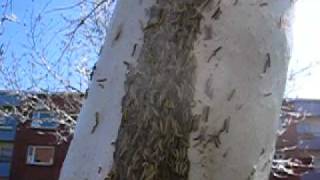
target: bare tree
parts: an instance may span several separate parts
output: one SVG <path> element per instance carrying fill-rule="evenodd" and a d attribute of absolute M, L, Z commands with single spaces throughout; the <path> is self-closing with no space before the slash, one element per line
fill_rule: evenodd
<path fill-rule="evenodd" d="M 97 58 L 106 34 L 106 27 L 112 14 L 113 2 L 109 0 L 94 1 L 88 0 L 80 0 L 74 4 L 66 5 L 62 7 L 55 5 L 52 0 L 45 1 L 45 3 L 31 3 L 25 12 L 24 17 L 17 16 L 14 12 L 16 3 L 8 0 L 3 4 L 1 23 L 1 36 L 9 36 L 11 29 L 16 29 L 22 32 L 27 32 L 21 36 L 24 40 L 19 44 L 14 42 L 9 38 L 5 38 L 1 46 L 1 60 L 0 73 L 1 87 L 6 89 L 17 90 L 40 91 L 79 91 L 83 92 L 87 89 L 89 75 L 92 67 Z M 14 28 L 10 24 L 8 23 L 15 23 Z"/>
<path fill-rule="evenodd" d="M 47 94 L 61 92 L 69 92 L 84 93 L 88 86 L 91 69 L 97 58 L 106 34 L 106 30 L 110 18 L 112 14 L 113 2 L 109 0 L 94 1 L 88 0 L 81 0 L 77 1 L 73 4 L 70 3 L 63 6 L 58 6 L 50 0 L 39 3 L 30 2 L 30 6 L 26 7 L 23 17 L 18 16 L 16 11 L 17 1 L 6 0 L 1 4 L 0 15 L 0 36 L 3 40 L 0 45 L 0 74 L 1 88 L 30 100 L 30 96 L 37 96 L 37 94 Z M 12 41 L 9 35 L 13 28 L 21 33 L 24 41 L 17 43 Z M 56 111 L 63 111 L 66 116 L 66 122 L 70 122 L 71 119 L 67 112 L 58 108 L 51 109 L 56 104 L 46 100 L 47 108 Z M 67 123 L 72 130 L 75 122 Z M 59 24 L 53 22 L 52 18 L 58 19 Z M 22 117 L 23 120 L 30 117 Z M 77 98 L 74 102 L 80 100 Z"/>

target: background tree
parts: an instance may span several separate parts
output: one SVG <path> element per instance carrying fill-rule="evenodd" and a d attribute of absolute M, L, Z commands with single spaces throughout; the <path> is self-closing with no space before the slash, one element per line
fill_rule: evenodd
<path fill-rule="evenodd" d="M 1 25 L 0 23 L 1 53 L 0 80 L 2 89 L 52 92 L 55 91 L 79 91 L 84 92 L 87 87 L 89 75 L 94 64 L 97 58 L 106 34 L 106 28 L 111 17 L 112 1 L 106 0 L 97 1 L 85 0 L 76 0 L 67 2 L 59 2 L 50 0 L 38 2 L 26 1 L 20 3 L 8 0 L 1 4 Z"/>
<path fill-rule="evenodd" d="M 78 93 L 83 94 L 88 86 L 91 70 L 97 58 L 106 34 L 106 28 L 110 19 L 113 6 L 112 1 L 106 0 L 97 1 L 85 0 L 63 2 L 49 0 L 40 2 L 28 1 L 19 2 L 10 0 L 1 2 L 0 17 L 0 37 L 1 41 L 0 46 L 0 88 L 20 96 L 24 99 L 37 99 L 37 101 L 41 101 L 36 94 L 65 93 Z M 57 106 L 51 101 L 46 101 L 47 109 L 49 110 L 62 112 L 65 116 L 65 122 L 60 122 L 66 124 L 73 130 L 75 122 L 69 113 L 61 109 L 53 109 L 52 107 Z M 20 114 L 22 122 L 30 117 Z M 2 115 L 9 115 L 7 112 L 1 111 Z M 75 99 L 76 102 L 81 99 Z M 34 104 L 32 101 L 28 104 Z"/>

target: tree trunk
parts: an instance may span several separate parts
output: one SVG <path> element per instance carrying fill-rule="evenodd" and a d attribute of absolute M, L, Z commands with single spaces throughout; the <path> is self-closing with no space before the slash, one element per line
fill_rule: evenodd
<path fill-rule="evenodd" d="M 271 0 L 264 2 L 253 0 L 172 0 L 118 0 L 110 29 L 100 59 L 97 64 L 87 99 L 83 107 L 73 140 L 62 169 L 60 180 L 149 179 L 177 180 L 248 179 L 263 180 L 268 178 L 274 147 L 278 117 L 285 84 L 287 68 L 290 52 L 291 0 Z"/>

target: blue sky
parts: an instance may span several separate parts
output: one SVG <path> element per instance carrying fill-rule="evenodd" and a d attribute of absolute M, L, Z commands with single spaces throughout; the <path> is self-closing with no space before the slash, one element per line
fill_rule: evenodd
<path fill-rule="evenodd" d="M 66 10 L 56 10 L 58 9 L 71 6 L 80 1 L 77 0 L 43 0 L 39 1 L 33 0 L 13 0 L 13 7 L 6 12 L 7 16 L 17 17 L 15 22 L 10 22 L 6 21 L 4 25 L 4 33 L 0 38 L 0 42 L 5 43 L 9 48 L 7 49 L 4 61 L 0 62 L 2 66 L 11 69 L 9 77 L 0 77 L 0 82 L 7 82 L 11 75 L 15 77 L 18 81 L 18 85 L 11 83 L 0 83 L 0 89 L 24 89 L 33 90 L 46 89 L 52 91 L 64 90 L 64 85 L 69 84 L 83 91 L 86 87 L 86 77 L 76 72 L 76 68 L 79 67 L 81 62 L 88 63 L 83 65 L 90 68 L 97 58 L 96 53 L 84 48 L 82 52 L 80 50 L 70 51 L 64 56 L 60 58 L 64 46 L 63 41 L 65 37 L 74 28 L 67 28 L 68 25 L 64 19 L 65 18 L 72 20 L 80 17 L 82 11 L 78 8 L 73 8 Z M 76 49 L 77 43 L 84 43 L 83 37 L 77 37 L 71 47 Z M 32 28 L 30 27 L 36 27 L 34 33 L 30 33 Z M 31 40 L 31 36 L 35 37 L 36 43 Z M 32 47 L 36 49 L 31 54 L 30 50 Z M 48 67 L 50 67 L 50 73 L 48 74 Z M 88 62 L 84 60 L 89 59 L 91 60 Z M 60 59 L 59 63 L 54 63 Z M 60 80 L 65 80 L 62 84 Z M 0 12 L 4 10 L 2 8 Z M 82 88 L 80 85 L 82 82 Z"/>
<path fill-rule="evenodd" d="M 293 52 L 292 57 L 289 68 L 289 76 L 287 84 L 287 90 L 286 95 L 290 97 L 311 98 L 320 99 L 320 32 L 320 0 L 298 0 L 295 9 L 295 19 L 293 27 Z M 295 78 L 290 79 L 290 72 L 298 72 Z"/>

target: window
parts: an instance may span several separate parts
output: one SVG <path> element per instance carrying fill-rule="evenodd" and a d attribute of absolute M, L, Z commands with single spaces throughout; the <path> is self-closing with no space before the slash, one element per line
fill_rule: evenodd
<path fill-rule="evenodd" d="M 54 118 L 54 113 L 47 111 L 37 111 L 38 112 L 35 112 L 32 114 L 32 118 L 35 119 L 50 119 Z"/>
<path fill-rule="evenodd" d="M 32 128 L 49 129 L 56 129 L 59 125 L 57 121 L 56 115 L 54 113 L 46 111 L 37 111 L 32 114 L 32 121 L 31 126 Z"/>
<path fill-rule="evenodd" d="M 298 148 L 301 149 L 316 150 L 320 150 L 320 140 L 319 138 L 315 138 L 310 140 L 306 139 L 300 139 L 298 142 Z"/>
<path fill-rule="evenodd" d="M 9 131 L 13 129 L 13 126 L 12 125 L 8 123 L 8 121 L 6 117 L 0 117 L 0 130 L 9 130 Z"/>
<path fill-rule="evenodd" d="M 299 134 L 312 134 L 313 136 L 320 137 L 320 125 L 319 123 L 311 122 L 302 122 L 297 125 L 297 130 Z"/>
<path fill-rule="evenodd" d="M 5 143 L 1 143 L 0 146 L 0 162 L 10 162 L 12 157 L 13 149 L 13 144 Z"/>
<path fill-rule="evenodd" d="M 28 146 L 27 155 L 27 164 L 34 165 L 36 165 L 49 166 L 53 164 L 53 162 L 55 150 L 53 146 Z"/>
<path fill-rule="evenodd" d="M 282 153 L 278 153 L 278 152 L 274 154 L 274 159 L 277 160 L 283 160 L 287 158 L 288 157 L 284 154 Z"/>
<path fill-rule="evenodd" d="M 319 172 L 320 170 L 320 159 L 317 157 L 313 159 L 313 168 L 317 171 Z"/>

